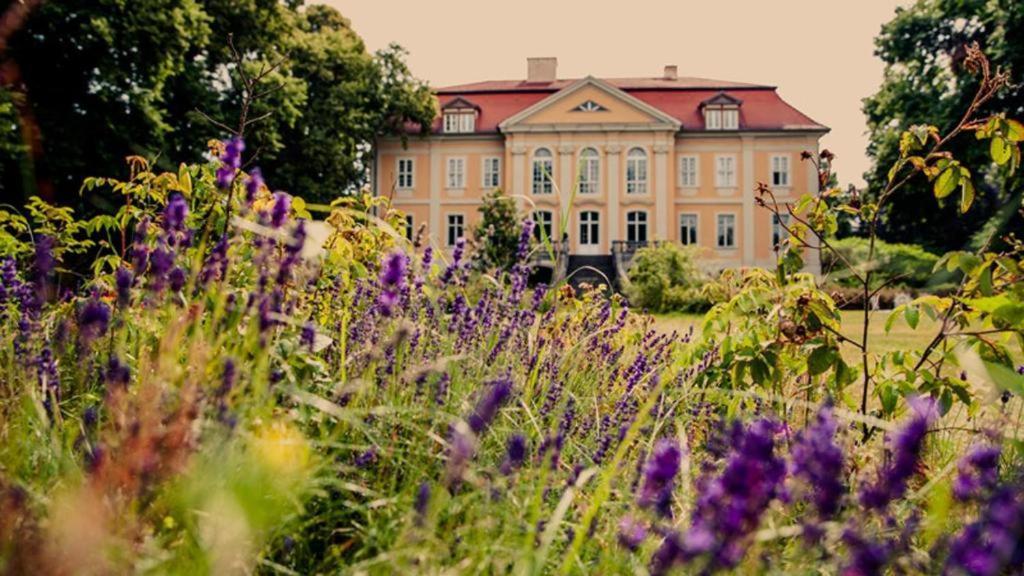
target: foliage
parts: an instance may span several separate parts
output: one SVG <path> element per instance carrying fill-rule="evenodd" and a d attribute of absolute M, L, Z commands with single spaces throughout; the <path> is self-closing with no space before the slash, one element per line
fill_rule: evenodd
<path fill-rule="evenodd" d="M 503 270 L 510 270 L 516 261 L 521 226 L 515 201 L 497 187 L 484 196 L 483 202 L 478 209 L 481 216 L 474 235 L 479 247 L 475 254 L 480 266 L 484 268 L 497 268 Z"/>
<path fill-rule="evenodd" d="M 901 134 L 911 126 L 931 124 L 946 129 L 957 124 L 978 90 L 979 78 L 968 73 L 966 46 L 978 41 L 992 60 L 992 64 L 1019 76 L 1024 70 L 1024 49 L 1017 39 L 1024 35 L 1024 5 L 1019 2 L 971 0 L 922 0 L 896 10 L 896 16 L 884 26 L 876 41 L 876 53 L 886 64 L 884 80 L 878 92 L 864 101 L 864 111 L 868 119 L 870 142 L 868 151 L 875 162 L 866 176 L 870 193 L 877 194 L 888 184 L 888 170 L 901 158 Z M 954 201 L 930 202 L 931 188 L 922 181 L 910 182 L 902 193 L 885 204 L 879 237 L 890 242 L 919 244 L 934 252 L 980 247 L 985 238 L 1014 230 L 1019 236 L 1024 229 L 1024 219 L 1018 215 L 1024 184 L 1020 172 L 1007 172 L 991 167 L 989 149 L 975 145 L 967 135 L 947 142 L 945 148 L 964 164 L 978 168 L 976 208 L 961 216 Z M 1024 108 L 1024 89 L 1016 84 L 994 96 L 988 109 L 1018 112 Z"/>
<path fill-rule="evenodd" d="M 23 78 L 23 89 L 5 88 L 5 98 L 16 91 L 33 113 L 20 116 L 40 133 L 41 154 L 32 159 L 40 193 L 68 204 L 80 202 L 77 192 L 84 177 L 118 172 L 123 156 L 144 155 L 165 170 L 201 159 L 194 142 L 245 128 L 239 117 L 247 99 L 258 95 L 247 112 L 249 155 L 279 176 L 279 184 L 323 204 L 363 186 L 375 136 L 405 132 L 405 122 L 426 123 L 433 119 L 434 105 L 427 86 L 411 77 L 401 49 L 394 45 L 372 56 L 347 20 L 330 7 L 274 0 L 212 1 L 172 0 L 106 1 L 93 2 L 44 2 L 31 14 L 24 28 L 12 37 L 8 53 Z M 86 195 L 83 200 L 103 210 L 115 210 L 117 200 L 97 193 Z M 6 170 L 4 187 L 18 194 L 24 185 L 16 171 Z M 243 94 L 243 79 L 264 74 L 256 94 Z M 0 149 L 0 162 L 14 167 L 14 156 Z"/>
<path fill-rule="evenodd" d="M 702 289 L 708 277 L 699 267 L 697 263 L 699 256 L 694 247 L 685 247 L 670 243 L 664 243 L 641 248 L 634 255 L 629 268 L 629 283 L 623 289 L 632 305 L 653 312 L 697 312 L 706 310 L 710 305 L 710 301 Z"/>
<path fill-rule="evenodd" d="M 856 278 L 847 271 L 845 262 L 853 263 L 858 272 L 862 273 L 868 269 L 873 271 L 873 289 L 883 284 L 919 288 L 927 286 L 932 279 L 934 269 L 940 257 L 926 251 L 919 246 L 903 244 L 892 244 L 876 239 L 873 260 L 869 261 L 867 257 L 870 248 L 868 239 L 853 237 L 837 240 L 832 242 L 832 247 L 842 258 L 830 252 L 823 255 L 822 266 L 832 280 L 841 286 L 856 286 Z"/>

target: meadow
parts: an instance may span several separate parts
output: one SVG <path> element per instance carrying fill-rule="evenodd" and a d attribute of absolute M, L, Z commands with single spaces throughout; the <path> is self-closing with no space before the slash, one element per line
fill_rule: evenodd
<path fill-rule="evenodd" d="M 89 178 L 83 185 L 120 199 L 118 212 L 85 219 L 34 198 L 24 211 L 0 210 L 0 570 L 12 574 L 715 574 L 1004 574 L 1024 569 L 1023 437 L 1024 367 L 1014 363 L 1024 345 L 1024 247 L 948 255 L 939 264 L 959 276 L 959 289 L 948 296 L 925 295 L 873 320 L 867 339 L 860 339 L 856 317 L 841 311 L 801 262 L 808 238 L 827 239 L 851 201 L 829 187 L 798 201 L 789 238 L 775 270 L 726 271 L 714 281 L 715 304 L 704 317 L 653 318 L 635 310 L 619 295 L 528 283 L 534 224 L 520 220 L 518 244 L 509 269 L 481 267 L 464 240 L 449 251 L 400 234 L 405 218 L 382 198 L 360 193 L 318 207 L 272 187 L 257 169 L 242 170 L 243 140 L 212 141 L 208 162 L 162 172 L 140 157 L 129 158 L 128 178 Z M 967 178 L 941 149 L 943 139 L 927 129 L 907 133 L 905 174 L 933 179 L 944 198 L 949 178 Z M 1001 118 L 969 125 L 1017 151 L 1024 127 Z M 820 169 L 827 184 L 827 159 L 807 156 Z M 762 189 L 762 209 L 779 209 Z"/>

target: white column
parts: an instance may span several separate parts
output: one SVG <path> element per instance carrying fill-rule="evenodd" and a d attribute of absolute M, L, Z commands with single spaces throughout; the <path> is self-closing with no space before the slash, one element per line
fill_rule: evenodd
<path fill-rule="evenodd" d="M 429 190 L 430 199 L 429 212 L 429 234 L 438 245 L 443 245 L 444 235 L 442 224 L 441 204 L 442 168 L 441 147 L 439 142 L 432 140 L 429 144 L 429 159 L 430 163 Z"/>
<path fill-rule="evenodd" d="M 655 144 L 653 148 L 654 155 L 655 197 L 655 239 L 660 240 L 669 240 L 669 224 L 670 202 L 668 187 L 668 157 L 670 150 L 670 146 L 666 144 Z"/>
<path fill-rule="evenodd" d="M 557 147 L 557 160 L 553 160 L 553 165 L 557 165 L 557 180 L 559 191 L 559 201 L 563 210 L 570 210 L 569 201 L 572 196 L 576 173 L 574 163 L 574 155 L 575 149 L 573 145 L 569 144 L 562 144 Z"/>
<path fill-rule="evenodd" d="M 511 193 L 515 199 L 517 211 L 523 211 L 526 204 L 524 199 L 528 191 L 527 185 L 526 166 L 526 158 L 527 148 L 523 145 L 517 144 L 512 146 L 511 150 L 512 156 L 512 188 Z"/>
<path fill-rule="evenodd" d="M 607 223 L 603 226 L 607 231 L 608 249 L 610 253 L 612 241 L 624 239 L 620 227 L 620 203 L 619 196 L 621 153 L 623 147 L 618 144 L 609 144 L 605 148 L 607 167 L 607 181 L 605 185 L 607 192 Z"/>
<path fill-rule="evenodd" d="M 742 162 L 741 166 L 742 174 L 742 217 L 743 221 L 742 262 L 743 266 L 752 266 L 755 261 L 755 243 L 761 239 L 756 238 L 754 222 L 755 215 L 754 190 L 754 136 L 742 136 Z"/>

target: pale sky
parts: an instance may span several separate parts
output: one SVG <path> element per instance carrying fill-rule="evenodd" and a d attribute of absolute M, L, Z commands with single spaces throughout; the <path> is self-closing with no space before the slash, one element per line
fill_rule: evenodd
<path fill-rule="evenodd" d="M 881 82 L 883 66 L 873 54 L 873 39 L 897 7 L 913 3 L 907 0 L 627 0 L 314 0 L 332 5 L 350 20 L 371 51 L 395 41 L 410 51 L 408 62 L 414 75 L 437 87 L 485 80 L 524 79 L 527 56 L 557 56 L 559 78 L 644 76 L 659 77 L 665 64 L 678 64 L 679 75 L 775 85 L 784 99 L 813 119 L 832 128 L 821 144 L 836 154 L 835 168 L 841 184 L 863 184 L 862 173 L 868 168 L 866 126 L 860 99 L 873 93 Z"/>

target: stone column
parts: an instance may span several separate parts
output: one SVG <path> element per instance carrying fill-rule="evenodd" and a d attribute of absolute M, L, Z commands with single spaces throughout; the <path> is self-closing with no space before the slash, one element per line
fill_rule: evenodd
<path fill-rule="evenodd" d="M 654 156 L 654 167 L 655 187 L 654 191 L 655 207 L 655 239 L 664 241 L 669 239 L 670 196 L 668 188 L 668 158 L 671 147 L 666 144 L 655 144 L 653 148 Z"/>
<path fill-rule="evenodd" d="M 511 147 L 512 159 L 512 180 L 511 184 L 512 188 L 510 192 L 516 199 L 517 209 L 522 210 L 524 205 L 524 198 L 528 192 L 526 172 L 526 158 L 527 148 L 523 145 L 518 144 Z"/>
<path fill-rule="evenodd" d="M 755 194 L 754 171 L 754 136 L 742 136 L 742 164 L 738 167 L 742 172 L 741 192 L 742 200 L 742 265 L 747 266 L 753 266 L 755 262 L 755 244 L 760 241 L 767 241 L 756 237 L 754 224 L 755 212 L 754 198 Z"/>
<path fill-rule="evenodd" d="M 607 245 L 610 252 L 613 241 L 624 239 L 621 228 L 620 219 L 621 206 L 619 197 L 621 154 L 622 146 L 618 144 L 607 144 L 605 148 L 605 156 L 607 164 L 607 181 L 604 185 L 607 191 L 607 222 L 602 226 L 606 231 Z"/>
<path fill-rule="evenodd" d="M 557 157 L 552 159 L 552 165 L 556 168 L 560 212 L 554 216 L 556 220 L 554 225 L 556 229 L 561 227 L 561 220 L 565 219 L 565 230 L 556 230 L 560 242 L 562 235 L 568 234 L 571 239 L 577 237 L 572 231 L 574 219 L 570 202 L 572 198 L 576 174 L 576 168 L 574 164 L 574 146 L 570 144 L 562 144 L 557 147 L 556 153 Z"/>
<path fill-rule="evenodd" d="M 440 142 L 430 140 L 429 149 L 430 173 L 429 192 L 430 201 L 429 210 L 429 233 L 438 245 L 443 246 L 445 239 L 445 231 L 442 226 L 441 202 L 442 184 L 442 163 Z"/>

